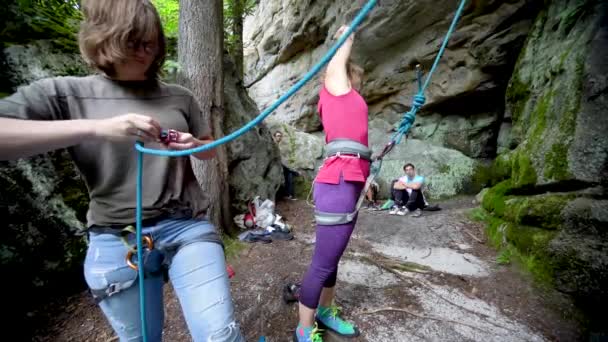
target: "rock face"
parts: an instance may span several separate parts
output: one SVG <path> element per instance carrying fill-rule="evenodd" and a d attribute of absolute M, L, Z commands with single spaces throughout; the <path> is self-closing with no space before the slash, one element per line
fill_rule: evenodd
<path fill-rule="evenodd" d="M 306 172 L 312 172 L 316 170 L 323 157 L 324 145 L 324 137 L 319 137 L 299 131 L 286 124 L 283 124 L 272 127 L 273 132 L 279 131 L 283 133 L 284 139 L 278 144 L 282 158 L 282 163 L 289 168 Z"/>
<path fill-rule="evenodd" d="M 273 140 L 269 129 L 262 123 L 247 133 L 228 144 L 229 171 L 230 175 L 229 180 L 233 207 L 238 213 L 246 210 L 248 202 L 257 196 L 274 200 L 276 192 L 283 181 L 283 172 L 280 162 L 280 152 Z M 259 112 L 255 104 L 244 89 L 235 72 L 234 64 L 225 56 L 224 76 L 225 128 L 226 133 L 231 133 L 253 119 Z"/>
<path fill-rule="evenodd" d="M 13 45 L 6 48 L 4 52 L 10 73 L 10 82 L 15 85 L 26 84 L 38 79 L 54 76 L 82 75 L 90 71 L 79 55 L 59 52 L 53 49 L 50 42 L 42 41 L 35 41 L 27 45 Z"/>
<path fill-rule="evenodd" d="M 5 292 L 13 294 L 8 302 L 17 297 L 15 304 L 7 306 L 15 308 L 13 319 L 17 321 L 27 313 L 35 310 L 40 302 L 82 287 L 82 261 L 84 257 L 85 241 L 82 232 L 89 200 L 85 186 L 66 152 L 62 150 L 26 159 L 0 163 L 0 215 L 3 219 L 0 241 L 0 272 L 12 275 L 12 281 L 5 283 Z M 38 41 L 26 46 L 13 45 L 4 50 L 4 61 L 6 68 L 3 75 L 7 79 L 3 89 L 10 87 L 14 90 L 16 86 L 44 77 L 63 75 L 82 75 L 87 69 L 79 56 L 53 51 L 47 43 Z"/>
<path fill-rule="evenodd" d="M 456 151 L 460 158 L 490 158 L 495 156 L 499 131 L 503 118 L 504 92 L 517 56 L 539 8 L 537 1 L 471 2 L 461 19 L 426 93 L 427 102 L 410 133 L 410 137 L 424 142 L 420 147 L 445 148 Z M 434 1 L 404 1 L 378 2 L 357 31 L 353 55 L 353 60 L 364 67 L 366 74 L 362 94 L 369 104 L 370 117 L 380 119 L 394 126 L 407 110 L 417 89 L 414 65 L 420 63 L 426 71 L 430 68 L 458 5 L 454 2 L 438 7 Z M 245 20 L 245 82 L 252 97 L 260 108 L 266 108 L 288 89 L 323 56 L 334 42 L 331 36 L 344 23 L 348 23 L 360 8 L 356 2 L 306 1 L 268 1 L 260 3 L 254 14 Z M 319 74 L 267 119 L 271 126 L 287 125 L 305 133 L 314 133 L 322 129 L 316 108 L 320 81 Z M 427 174 L 436 178 L 435 184 L 445 184 L 440 188 L 428 189 L 437 196 L 451 195 L 460 191 L 468 181 L 469 171 L 456 174 Z M 410 161 L 415 151 L 396 157 L 395 165 Z M 418 151 L 420 162 L 424 151 Z M 428 172 L 435 172 L 438 168 L 430 168 Z"/>
<path fill-rule="evenodd" d="M 427 107 L 430 113 L 469 115 L 487 111 L 485 101 L 474 101 L 475 96 L 499 95 L 506 84 L 512 66 L 529 28 L 535 10 L 528 1 L 511 1 L 507 3 L 492 1 L 472 4 L 462 19 L 427 93 Z M 359 28 L 352 59 L 365 67 L 366 77 L 363 95 L 372 104 L 370 114 L 384 116 L 392 125 L 407 108 L 416 89 L 414 66 L 417 62 L 429 69 L 455 11 L 456 2 L 437 8 L 436 2 L 430 1 L 398 1 L 378 4 Z M 246 20 L 245 25 L 247 83 L 251 95 L 261 107 L 267 106 L 289 87 L 323 55 L 334 42 L 328 32 L 334 33 L 341 24 L 346 23 L 359 8 L 355 3 L 320 1 L 268 1 L 260 4 L 254 15 Z M 292 124 L 301 130 L 314 131 L 319 129 L 315 106 L 319 80 L 310 83 L 272 116 L 274 121 Z M 459 108 L 454 108 L 456 99 L 461 99 Z M 450 105 L 440 109 L 440 104 Z"/>
<path fill-rule="evenodd" d="M 512 130 L 503 134 L 506 142 L 503 146 L 515 146 L 514 150 L 503 153 L 496 161 L 491 174 L 495 181 L 503 180 L 484 195 L 483 206 L 501 221 L 494 225 L 496 234 L 503 238 L 502 244 L 515 247 L 530 268 L 563 291 L 574 295 L 593 311 L 608 302 L 608 235 L 607 192 L 605 187 L 608 182 L 608 118 L 605 114 L 608 107 L 608 63 L 601 57 L 608 54 L 608 28 L 606 24 L 608 5 L 600 1 L 585 1 L 573 2 L 562 0 L 552 2 L 538 17 L 523 49 L 506 93 L 508 117 L 512 117 Z M 598 319 L 606 319 L 606 314 L 598 311 L 592 314 Z"/>

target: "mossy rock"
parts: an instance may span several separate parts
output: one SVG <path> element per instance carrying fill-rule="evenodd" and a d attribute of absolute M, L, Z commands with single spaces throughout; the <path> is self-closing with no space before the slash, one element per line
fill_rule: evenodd
<path fill-rule="evenodd" d="M 549 247 L 558 232 L 531 227 L 519 225 L 500 219 L 482 210 L 482 211 L 475 214 L 478 218 L 486 222 L 486 231 L 491 245 L 499 251 L 499 257 L 506 254 L 510 257 L 508 261 L 514 261 L 533 276 L 541 285 L 552 285 L 554 280 L 554 262 L 550 256 Z M 504 260 L 498 263 L 504 263 Z"/>
<path fill-rule="evenodd" d="M 311 195 L 312 184 L 313 180 L 303 175 L 295 177 L 294 178 L 294 190 L 295 196 L 299 199 L 307 199 L 310 194 L 311 201 L 312 199 L 312 193 Z"/>
<path fill-rule="evenodd" d="M 512 184 L 511 180 L 506 180 L 499 183 L 495 186 L 489 189 L 484 196 L 482 202 L 482 207 L 489 212 L 499 217 L 503 217 L 505 210 L 505 198 L 512 190 Z"/>
<path fill-rule="evenodd" d="M 560 1 L 551 2 L 538 17 L 517 62 L 506 92 L 506 111 L 510 114 L 513 125 L 512 130 L 514 138 L 518 144 L 512 159 L 512 168 L 513 187 L 519 188 L 573 181 L 600 182 L 604 174 L 601 167 L 606 155 L 599 152 L 608 148 L 607 140 L 599 138 L 608 127 L 608 119 L 599 114 L 607 104 L 605 100 L 594 100 L 592 94 L 585 94 L 591 89 L 598 93 L 605 90 L 598 89 L 599 75 L 608 72 L 600 66 L 592 61 L 590 56 L 606 54 L 605 41 L 595 38 L 600 22 L 601 2 L 589 0 L 572 2 Z"/>
<path fill-rule="evenodd" d="M 551 230 L 561 228 L 564 222 L 562 211 L 567 204 L 577 196 L 573 194 L 550 195 L 524 196 L 513 196 L 505 200 L 505 204 L 503 214 L 504 218 L 511 222 L 518 224 L 533 226 Z"/>
<path fill-rule="evenodd" d="M 495 185 L 500 182 L 510 178 L 512 173 L 511 153 L 500 155 L 490 164 L 478 163 L 475 169 L 472 179 L 473 179 L 472 183 L 479 188 L 490 187 Z"/>

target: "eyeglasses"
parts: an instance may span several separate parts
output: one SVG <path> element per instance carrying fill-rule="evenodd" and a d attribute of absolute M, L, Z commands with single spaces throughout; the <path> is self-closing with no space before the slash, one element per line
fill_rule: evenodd
<path fill-rule="evenodd" d="M 158 47 L 156 43 L 152 42 L 148 42 L 134 41 L 131 40 L 127 42 L 127 47 L 130 51 L 134 52 L 138 51 L 140 47 L 143 47 L 144 51 L 148 54 L 154 54 L 158 52 Z"/>

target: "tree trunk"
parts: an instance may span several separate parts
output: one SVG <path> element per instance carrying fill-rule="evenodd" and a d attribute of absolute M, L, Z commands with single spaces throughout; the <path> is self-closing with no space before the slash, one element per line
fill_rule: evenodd
<path fill-rule="evenodd" d="M 233 54 L 233 57 L 235 61 L 237 74 L 240 79 L 243 79 L 243 63 L 244 58 L 243 53 L 243 20 L 245 5 L 246 0 L 233 0 L 233 9 L 232 32 L 235 37 L 235 42 Z"/>
<path fill-rule="evenodd" d="M 178 82 L 192 91 L 201 108 L 204 122 L 210 123 L 215 139 L 219 139 L 224 135 L 223 128 L 223 21 L 223 7 L 222 0 L 180 0 L 179 22 L 178 59 L 182 69 L 178 77 Z M 192 158 L 196 175 L 202 187 L 210 200 L 209 219 L 219 228 L 229 232 L 232 226 L 228 180 L 227 154 L 224 146 L 220 146 L 217 151 L 217 157 L 209 161 L 199 161 Z"/>

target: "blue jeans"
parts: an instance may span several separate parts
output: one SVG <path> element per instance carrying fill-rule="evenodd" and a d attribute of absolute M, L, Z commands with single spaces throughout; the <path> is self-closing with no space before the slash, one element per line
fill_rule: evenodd
<path fill-rule="evenodd" d="M 196 240 L 203 234 L 215 231 L 214 226 L 207 221 L 188 219 L 166 219 L 153 226 L 143 228 L 142 233 L 151 235 L 154 241 L 154 248 L 164 253 L 169 269 L 169 276 L 176 294 L 180 302 L 185 319 L 194 342 L 207 341 L 238 342 L 245 341 L 235 320 L 230 288 L 222 246 L 218 243 Z M 113 284 L 129 282 L 137 278 L 137 271 L 128 267 L 125 257 L 128 249 L 117 235 L 91 232 L 89 245 L 84 266 L 85 279 L 90 289 L 104 289 Z M 136 280 L 130 287 L 102 300 L 99 305 L 101 309 L 121 341 L 142 341 L 139 299 L 139 284 Z M 162 333 L 164 317 L 163 290 L 164 280 L 162 276 L 146 277 L 145 284 L 146 288 L 147 334 L 149 341 L 162 341 Z M 130 243 L 135 243 L 133 233 Z"/>

